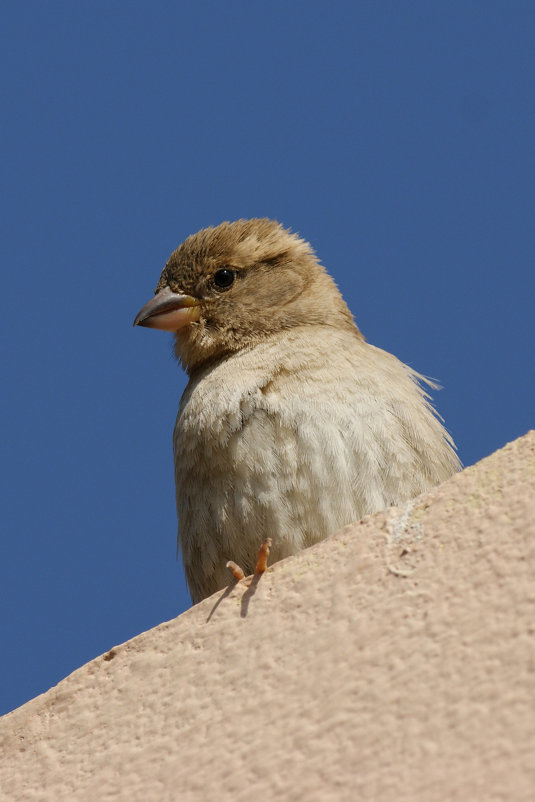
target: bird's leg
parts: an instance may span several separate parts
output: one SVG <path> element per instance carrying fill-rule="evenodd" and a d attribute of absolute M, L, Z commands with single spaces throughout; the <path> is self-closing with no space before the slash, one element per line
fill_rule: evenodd
<path fill-rule="evenodd" d="M 272 539 L 268 537 L 263 542 L 258 553 L 257 562 L 254 573 L 256 575 L 262 574 L 266 570 L 268 557 L 272 543 Z M 240 566 L 233 561 L 228 561 L 226 567 L 230 569 L 233 575 L 237 581 L 243 580 L 245 576 L 243 571 Z"/>
<path fill-rule="evenodd" d="M 225 566 L 230 569 L 234 577 L 238 582 L 245 578 L 245 574 L 239 565 L 238 565 L 233 561 L 228 561 Z"/>
<path fill-rule="evenodd" d="M 260 548 L 258 553 L 257 562 L 254 574 L 261 574 L 266 570 L 268 557 L 270 552 L 270 548 L 272 544 L 272 538 L 268 537 L 263 542 Z"/>

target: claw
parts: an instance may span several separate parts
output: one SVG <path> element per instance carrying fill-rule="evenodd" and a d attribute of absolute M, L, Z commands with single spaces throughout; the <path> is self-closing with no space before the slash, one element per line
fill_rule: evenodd
<path fill-rule="evenodd" d="M 272 538 L 268 537 L 263 542 L 259 550 L 254 575 L 262 574 L 266 570 L 268 557 L 270 552 L 270 548 L 272 544 Z M 234 577 L 238 581 L 245 579 L 245 574 L 239 565 L 230 559 L 226 564 L 226 567 L 230 569 Z"/>
<path fill-rule="evenodd" d="M 225 566 L 230 569 L 233 575 L 237 581 L 240 581 L 246 577 L 242 569 L 233 561 L 228 561 Z"/>
<path fill-rule="evenodd" d="M 266 570 L 268 557 L 270 552 L 270 548 L 272 544 L 272 538 L 268 537 L 263 542 L 259 550 L 258 555 L 257 564 L 255 570 L 255 574 L 261 574 Z"/>

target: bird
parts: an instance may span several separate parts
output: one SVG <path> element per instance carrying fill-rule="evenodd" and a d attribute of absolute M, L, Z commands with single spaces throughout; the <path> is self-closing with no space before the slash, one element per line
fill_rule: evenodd
<path fill-rule="evenodd" d="M 274 219 L 252 218 L 210 226 L 188 237 L 171 255 L 163 269 L 153 297 L 138 313 L 133 324 L 174 333 L 174 353 L 189 379 L 180 402 L 173 437 L 179 548 L 193 604 L 229 585 L 228 563 L 239 565 L 245 574 L 254 573 L 259 542 L 263 544 L 263 566 L 270 545 L 273 562 L 295 554 L 367 515 L 405 502 L 449 478 L 462 467 L 452 438 L 432 404 L 429 391 L 438 386 L 388 352 L 366 342 L 336 284 L 306 240 Z"/>

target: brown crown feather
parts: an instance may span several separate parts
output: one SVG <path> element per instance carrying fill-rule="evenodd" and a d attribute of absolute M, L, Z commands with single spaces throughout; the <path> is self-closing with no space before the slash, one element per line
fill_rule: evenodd
<path fill-rule="evenodd" d="M 275 221 L 264 218 L 222 223 L 216 227 L 208 227 L 189 237 L 173 252 L 163 271 L 156 290 L 169 286 L 173 291 L 188 294 L 200 300 L 201 319 L 176 333 L 175 355 L 188 372 L 245 347 L 252 347 L 274 333 L 297 326 L 323 325 L 350 328 L 361 337 L 350 312 L 333 280 L 319 262 L 310 244 Z M 235 273 L 235 281 L 227 290 L 214 287 L 213 278 L 216 271 L 224 267 Z"/>

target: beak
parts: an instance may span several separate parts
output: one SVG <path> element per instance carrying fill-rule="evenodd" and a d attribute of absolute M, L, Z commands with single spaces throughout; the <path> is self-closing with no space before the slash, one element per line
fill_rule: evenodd
<path fill-rule="evenodd" d="M 160 291 L 140 310 L 135 319 L 133 326 L 137 325 L 174 332 L 199 319 L 200 315 L 199 305 L 200 301 L 191 296 L 173 292 L 168 286 Z"/>

